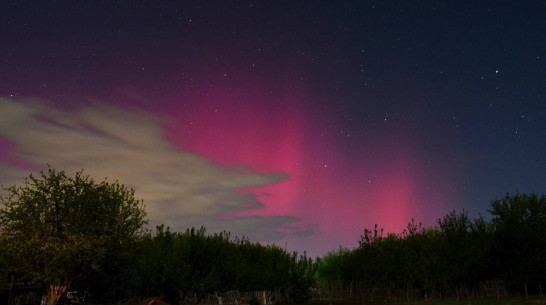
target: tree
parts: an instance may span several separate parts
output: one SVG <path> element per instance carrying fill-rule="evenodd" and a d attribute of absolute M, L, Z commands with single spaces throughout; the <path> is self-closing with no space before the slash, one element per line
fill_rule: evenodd
<path fill-rule="evenodd" d="M 472 223 L 467 213 L 464 209 L 460 214 L 455 211 L 452 211 L 437 221 L 442 245 L 441 250 L 441 254 L 445 260 L 445 273 L 447 276 L 448 283 L 452 286 L 463 284 L 469 279 L 469 275 L 475 267 L 475 257 L 474 249 L 471 245 L 471 227 Z"/>
<path fill-rule="evenodd" d="M 546 196 L 519 194 L 513 195 L 507 194 L 504 198 L 495 200 L 491 203 L 492 207 L 489 211 L 493 217 L 492 222 L 495 229 L 495 235 L 494 250 L 496 254 L 495 267 L 501 270 L 501 276 L 508 280 L 521 282 L 530 280 L 535 281 L 541 281 L 545 279 L 546 269 L 545 259 L 546 255 Z"/>
<path fill-rule="evenodd" d="M 48 297 L 48 305 L 54 305 L 71 284 L 75 284 L 90 274 L 100 272 L 127 251 L 131 245 L 144 231 L 143 227 L 146 215 L 142 201 L 134 199 L 134 191 L 117 182 L 111 184 L 106 181 L 98 183 L 80 171 L 73 177 L 67 176 L 64 171 L 57 172 L 49 166 L 47 171 L 41 171 L 39 177 L 29 176 L 21 186 L 12 186 L 4 189 L 8 195 L 0 197 L 0 247 L 4 248 L 12 263 L 11 267 L 18 271 L 26 273 L 36 280 L 49 283 Z"/>

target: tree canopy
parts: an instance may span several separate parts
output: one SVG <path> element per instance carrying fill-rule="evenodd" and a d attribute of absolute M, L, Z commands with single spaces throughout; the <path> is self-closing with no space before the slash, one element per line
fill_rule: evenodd
<path fill-rule="evenodd" d="M 503 277 L 515 279 L 520 281 L 541 280 L 545 279 L 546 268 L 546 196 L 521 194 L 511 196 L 507 195 L 501 199 L 494 200 L 491 205 L 490 213 L 494 216 L 492 220 L 496 233 L 493 248 L 496 254 L 495 268 L 501 271 Z"/>
<path fill-rule="evenodd" d="M 111 268 L 117 264 L 118 258 L 129 250 L 132 243 L 143 233 L 146 214 L 142 202 L 134 198 L 134 191 L 117 182 L 110 183 L 105 180 L 98 183 L 81 171 L 77 172 L 72 178 L 63 171 L 57 171 L 49 167 L 47 171 L 41 171 L 38 178 L 31 174 L 20 187 L 16 185 L 5 188 L 7 195 L 0 197 L 0 242 L 11 263 L 10 268 L 24 273 L 37 280 L 49 283 L 49 304 L 55 304 L 69 286 L 96 273 L 103 273 L 105 268 Z"/>
<path fill-rule="evenodd" d="M 495 280 L 500 280 L 513 287 L 525 287 L 525 283 L 546 281 L 546 196 L 519 194 L 512 195 L 507 194 L 504 198 L 493 200 L 489 212 L 492 218 L 487 222 L 482 216 L 472 220 L 466 211 L 459 212 L 453 211 L 438 220 L 435 226 L 425 228 L 411 221 L 403 234 L 384 234 L 376 225 L 373 230 L 365 229 L 357 248 L 351 250 L 341 249 L 336 252 L 331 252 L 318 262 L 317 271 L 319 282 L 338 281 L 358 281 L 368 288 L 378 285 L 400 289 L 411 287 L 418 289 L 424 293 L 441 295 L 465 287 L 477 287 L 479 283 Z"/>

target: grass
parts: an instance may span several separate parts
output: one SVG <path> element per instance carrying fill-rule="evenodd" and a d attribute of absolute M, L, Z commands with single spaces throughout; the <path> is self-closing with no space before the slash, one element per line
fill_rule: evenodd
<path fill-rule="evenodd" d="M 361 303 L 342 303 L 314 302 L 310 302 L 309 305 L 378 305 L 382 304 L 411 305 L 546 305 L 546 297 L 530 297 L 526 299 L 524 297 L 516 296 L 507 296 L 509 297 L 494 298 L 496 297 L 484 298 L 462 299 L 438 299 L 416 300 L 394 300 L 382 301 L 380 300 L 368 301 Z"/>

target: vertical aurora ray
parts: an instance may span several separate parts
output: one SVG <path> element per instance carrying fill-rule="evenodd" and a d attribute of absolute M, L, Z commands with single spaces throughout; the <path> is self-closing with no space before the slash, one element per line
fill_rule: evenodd
<path fill-rule="evenodd" d="M 415 161 L 420 153 L 418 143 L 409 139 L 410 135 L 402 134 L 385 142 L 381 133 L 374 136 L 374 149 L 357 155 L 350 155 L 343 151 L 335 133 L 322 133 L 324 121 L 316 118 L 327 117 L 315 109 L 305 108 L 307 96 L 296 90 L 287 90 L 275 96 L 261 93 L 255 87 L 219 93 L 208 90 L 207 95 L 183 96 L 175 104 L 180 105 L 170 113 L 178 119 L 178 126 L 170 130 L 170 139 L 181 149 L 200 154 L 220 164 L 234 167 L 241 165 L 260 172 L 283 172 L 289 175 L 288 180 L 272 185 L 239 191 L 253 193 L 264 206 L 259 209 L 244 211 L 218 217 L 241 217 L 251 215 L 293 215 L 300 221 L 293 225 L 313 228 L 316 234 L 339 244 L 348 246 L 355 245 L 363 229 L 372 227 L 376 223 L 390 232 L 401 232 L 412 218 L 429 223 L 434 223 L 430 218 L 442 212 L 432 204 L 432 195 L 419 191 L 426 188 L 426 179 L 420 164 Z M 339 122 L 326 122 L 335 126 Z"/>
<path fill-rule="evenodd" d="M 299 106 L 301 102 L 297 97 L 275 98 L 265 96 L 231 95 L 218 95 L 211 94 L 205 97 L 184 98 L 185 105 L 173 111 L 175 116 L 180 119 L 179 127 L 171 129 L 170 137 L 178 147 L 204 156 L 219 164 L 236 167 L 241 165 L 259 172 L 282 172 L 290 174 L 290 179 L 272 186 L 268 186 L 241 191 L 254 193 L 266 206 L 259 212 L 263 215 L 289 214 L 293 212 L 293 201 L 300 188 L 305 149 L 305 117 Z"/>

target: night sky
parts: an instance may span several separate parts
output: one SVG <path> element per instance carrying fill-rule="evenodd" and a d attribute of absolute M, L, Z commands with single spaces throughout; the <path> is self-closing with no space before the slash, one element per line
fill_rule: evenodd
<path fill-rule="evenodd" d="M 412 218 L 428 226 L 452 210 L 467 210 L 472 217 L 485 216 L 491 200 L 512 192 L 545 193 L 546 181 L 546 1 L 3 1 L 0 5 L 0 183 L 5 186 L 20 182 L 30 173 L 50 166 L 71 173 L 81 169 L 98 180 L 119 181 L 136 190 L 136 197 L 144 199 L 151 227 L 162 222 L 176 231 L 203 224 L 210 233 L 224 230 L 264 243 L 272 243 L 315 256 L 340 247 L 355 247 L 363 230 L 377 224 L 390 232 L 400 233 Z"/>

